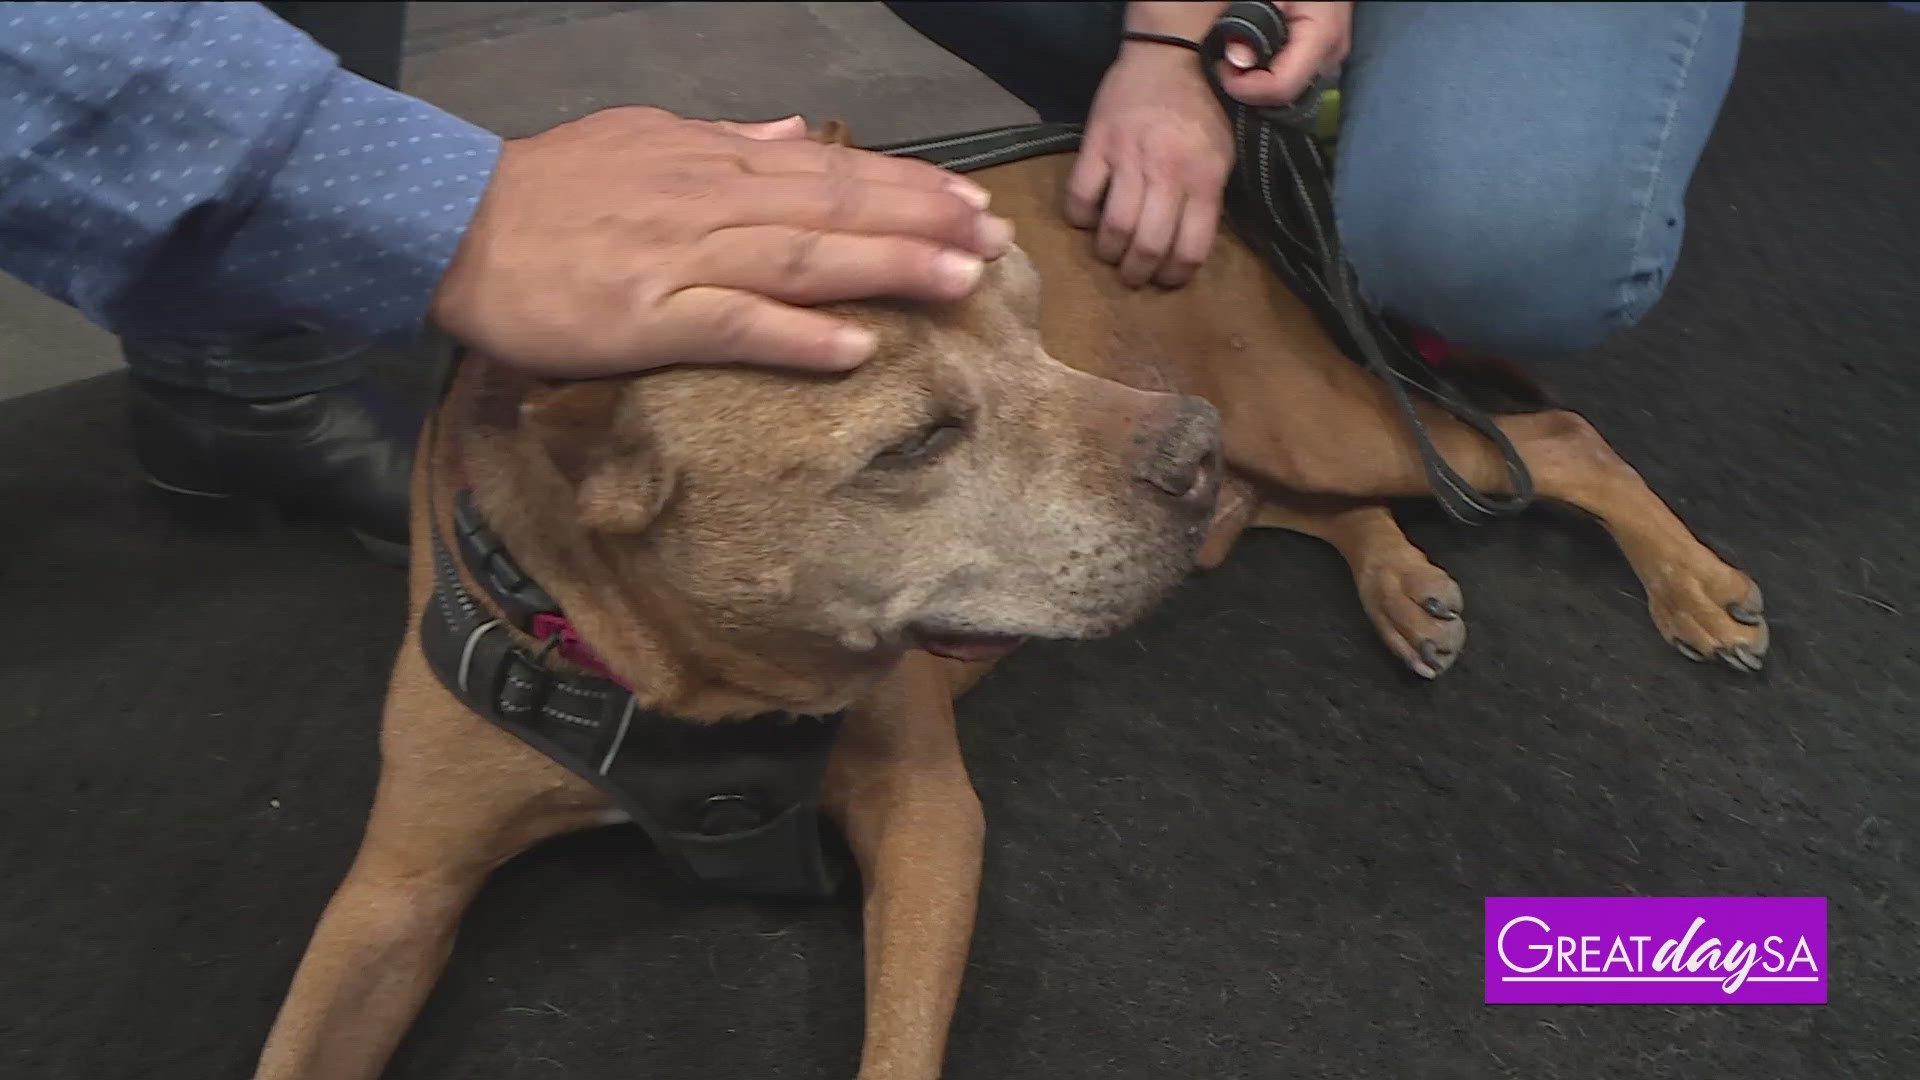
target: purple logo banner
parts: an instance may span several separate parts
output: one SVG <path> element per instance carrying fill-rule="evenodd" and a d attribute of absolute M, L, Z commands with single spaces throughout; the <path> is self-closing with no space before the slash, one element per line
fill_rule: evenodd
<path fill-rule="evenodd" d="M 1827 906 L 1825 897 L 1487 897 L 1485 903 L 1485 1001 L 1490 1004 L 1825 1004 L 1827 1000 Z"/>

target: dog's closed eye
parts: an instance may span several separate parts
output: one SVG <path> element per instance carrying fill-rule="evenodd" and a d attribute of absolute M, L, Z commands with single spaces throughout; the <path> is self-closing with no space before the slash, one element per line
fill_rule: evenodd
<path fill-rule="evenodd" d="M 929 465 L 958 443 L 965 434 L 968 426 L 966 417 L 958 413 L 942 413 L 907 436 L 883 448 L 868 461 L 867 468 L 877 470 L 906 470 Z"/>

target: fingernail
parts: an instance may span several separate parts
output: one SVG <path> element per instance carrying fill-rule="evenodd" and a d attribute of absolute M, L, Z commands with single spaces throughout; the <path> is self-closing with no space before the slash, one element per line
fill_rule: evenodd
<path fill-rule="evenodd" d="M 1010 247 L 1013 235 L 1013 224 L 1006 219 L 995 215 L 983 215 L 976 228 L 976 240 L 982 253 L 995 257 L 1001 255 Z"/>
<path fill-rule="evenodd" d="M 831 360 L 837 367 L 850 368 L 857 366 L 870 358 L 877 346 L 877 337 L 873 331 L 858 327 L 843 327 L 834 332 L 831 348 Z"/>
<path fill-rule="evenodd" d="M 979 258 L 967 253 L 949 250 L 938 255 L 933 266 L 936 282 L 942 291 L 955 295 L 964 295 L 976 285 L 983 273 L 985 263 Z"/>
<path fill-rule="evenodd" d="M 991 195 L 986 189 L 970 181 L 956 178 L 948 181 L 947 186 L 949 191 L 966 201 L 975 208 L 985 210 L 991 201 Z"/>
<path fill-rule="evenodd" d="M 1256 62 L 1256 55 L 1252 49 L 1244 43 L 1237 41 L 1227 43 L 1223 54 L 1227 63 L 1236 68 L 1243 71 L 1253 68 Z"/>

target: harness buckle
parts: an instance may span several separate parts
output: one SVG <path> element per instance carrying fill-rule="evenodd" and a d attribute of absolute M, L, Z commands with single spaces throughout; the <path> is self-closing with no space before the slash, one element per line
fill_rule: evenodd
<path fill-rule="evenodd" d="M 714 794 L 700 801 L 694 815 L 695 829 L 701 836 L 718 837 L 747 832 L 767 822 L 766 811 L 746 796 L 738 794 Z"/>
<path fill-rule="evenodd" d="M 508 655 L 507 662 L 501 666 L 500 684 L 495 690 L 495 698 L 501 711 L 509 716 L 529 716 L 538 714 L 548 695 L 554 676 L 544 665 L 539 656 L 530 656 L 516 650 Z"/>

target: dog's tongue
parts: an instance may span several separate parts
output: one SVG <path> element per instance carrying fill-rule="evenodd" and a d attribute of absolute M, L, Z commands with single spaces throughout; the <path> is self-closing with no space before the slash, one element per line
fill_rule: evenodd
<path fill-rule="evenodd" d="M 987 661 L 1000 659 L 1015 650 L 1025 639 L 1020 637 L 984 635 L 966 636 L 945 636 L 923 635 L 920 641 L 921 647 L 933 654 L 961 661 Z"/>

